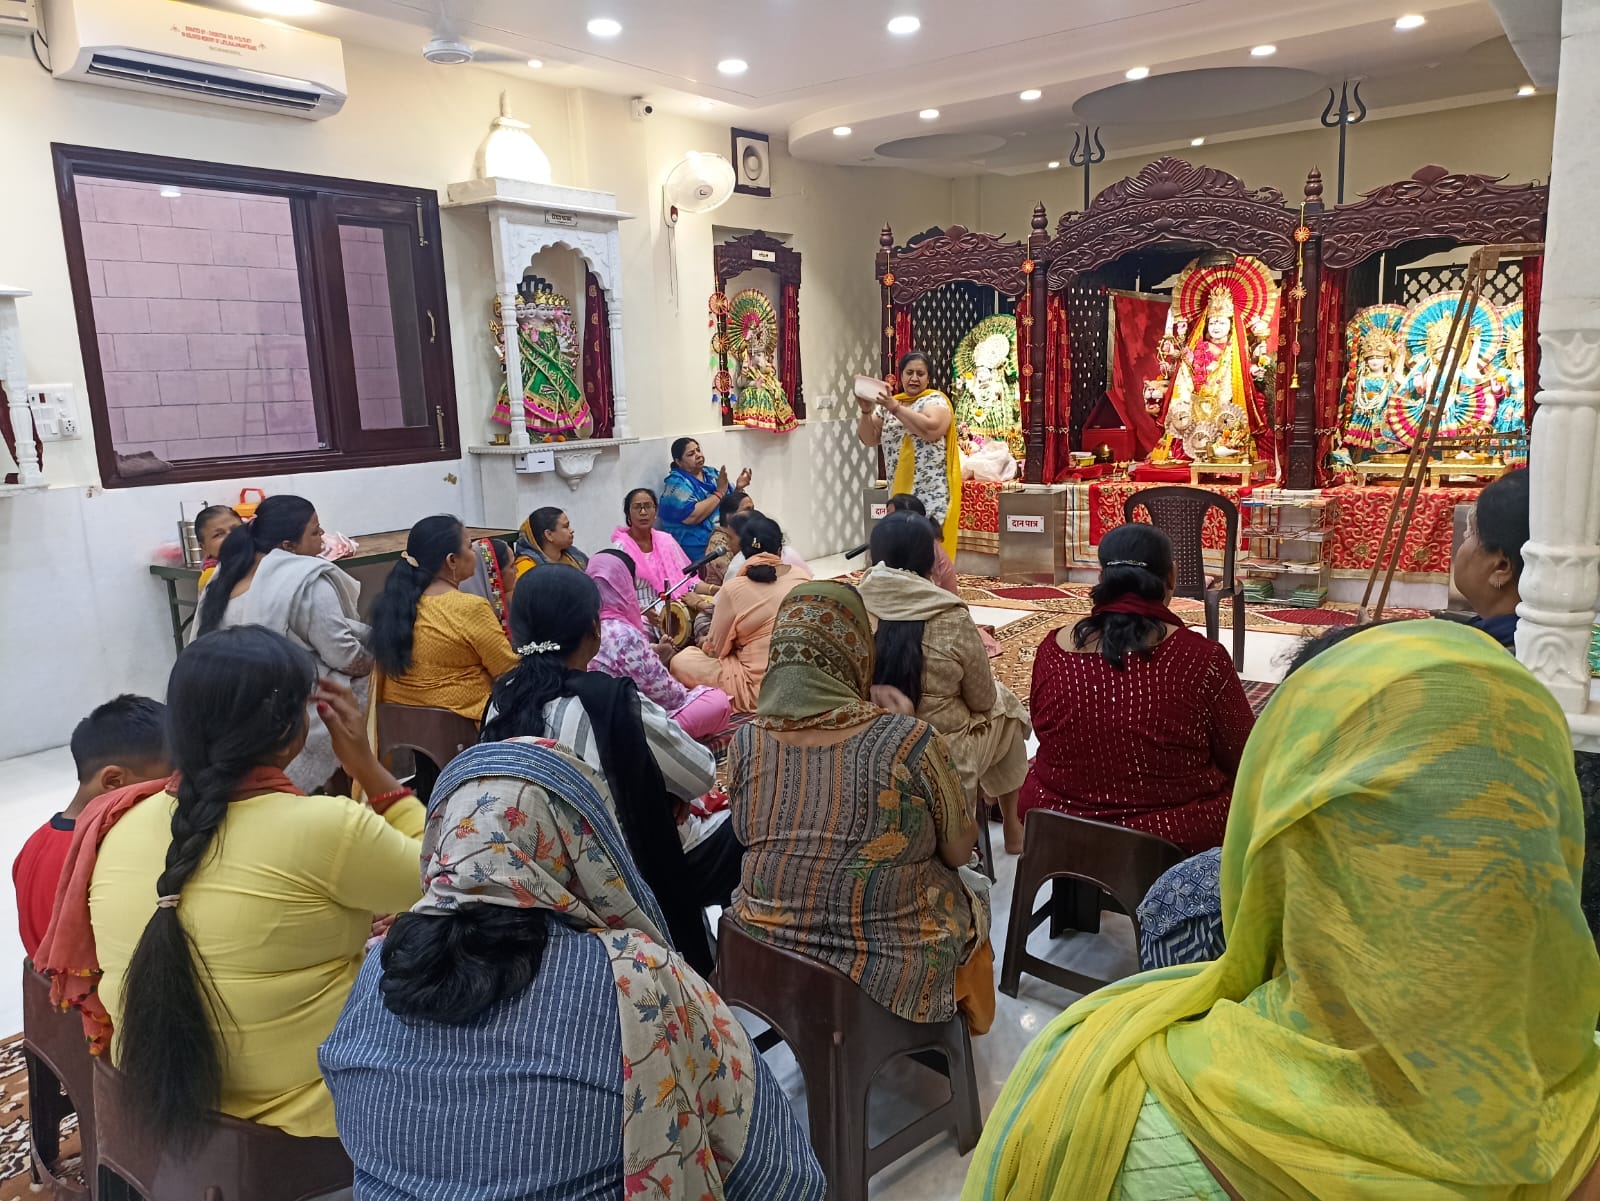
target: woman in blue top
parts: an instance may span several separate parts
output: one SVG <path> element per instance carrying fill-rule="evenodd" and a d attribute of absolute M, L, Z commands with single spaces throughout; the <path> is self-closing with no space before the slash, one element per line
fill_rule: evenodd
<path fill-rule="evenodd" d="M 714 477 L 707 474 L 704 454 L 698 442 L 691 437 L 680 437 L 671 444 L 672 468 L 663 482 L 659 500 L 659 527 L 672 535 L 689 558 L 693 561 L 705 554 L 721 501 L 732 486 L 744 491 L 748 486 L 753 475 L 748 467 L 741 472 L 736 483 L 731 483 L 725 466 Z"/>
<path fill-rule="evenodd" d="M 546 740 L 520 739 L 471 747 L 452 762 L 435 784 L 422 850 L 423 897 L 369 956 L 337 1025 L 321 1049 L 320 1066 L 334 1098 L 339 1133 L 355 1165 L 355 1195 L 365 1201 L 608 1201 L 625 1197 L 722 1198 L 726 1201 L 824 1201 L 824 1175 L 780 1087 L 725 1004 L 671 947 L 659 906 L 634 865 L 596 773 L 564 747 Z"/>

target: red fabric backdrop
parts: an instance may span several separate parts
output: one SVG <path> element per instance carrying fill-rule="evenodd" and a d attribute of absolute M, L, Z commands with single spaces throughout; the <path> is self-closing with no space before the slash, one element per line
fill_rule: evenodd
<path fill-rule="evenodd" d="M 1024 446 L 1026 446 L 1032 408 L 1031 398 L 1033 326 L 1031 286 L 1025 286 L 1018 300 L 1015 314 L 1017 326 L 1017 355 L 1019 366 L 1018 384 L 1020 421 Z M 1025 469 L 1025 464 L 1019 464 L 1019 469 Z M 1031 280 L 1025 280 L 1025 284 L 1031 284 Z"/>
<path fill-rule="evenodd" d="M 582 344 L 582 366 L 585 396 L 595 423 L 594 437 L 611 437 L 614 431 L 614 400 L 610 335 L 607 304 L 603 288 L 596 274 L 588 273 L 586 282 L 587 312 L 585 333 Z"/>
<path fill-rule="evenodd" d="M 1113 293 L 1111 299 L 1114 320 L 1115 338 L 1108 396 L 1124 425 L 1135 434 L 1135 457 L 1144 458 L 1162 437 L 1161 425 L 1144 410 L 1143 383 L 1158 376 L 1158 344 L 1163 334 L 1170 301 Z"/>
<path fill-rule="evenodd" d="M 1530 432 L 1534 414 L 1537 408 L 1536 395 L 1538 389 L 1540 356 L 1538 339 L 1542 286 L 1542 255 L 1524 259 L 1522 263 L 1524 294 L 1524 360 L 1526 421 Z"/>
<path fill-rule="evenodd" d="M 781 292 L 779 321 L 778 358 L 781 384 L 797 417 L 805 417 L 804 399 L 801 389 L 802 379 L 798 330 L 798 286 L 785 282 Z"/>
<path fill-rule="evenodd" d="M 898 386 L 898 363 L 900 358 L 914 348 L 913 335 L 912 315 L 910 306 L 897 306 L 893 310 L 893 352 L 890 366 L 891 382 Z"/>
<path fill-rule="evenodd" d="M 1313 421 L 1316 443 L 1316 484 L 1324 488 L 1335 482 L 1328 468 L 1328 460 L 1338 428 L 1346 365 L 1344 356 L 1345 318 L 1348 272 L 1343 269 L 1325 269 L 1321 276 L 1317 306 L 1317 372 Z"/>
<path fill-rule="evenodd" d="M 1071 408 L 1071 362 L 1065 293 L 1052 291 L 1047 296 L 1046 321 L 1045 387 L 1044 392 L 1045 455 L 1041 480 L 1046 483 L 1058 482 L 1070 468 Z"/>

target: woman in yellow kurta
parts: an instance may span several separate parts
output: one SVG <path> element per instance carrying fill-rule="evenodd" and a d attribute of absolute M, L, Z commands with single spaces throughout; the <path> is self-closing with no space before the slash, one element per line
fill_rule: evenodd
<path fill-rule="evenodd" d="M 574 546 L 575 534 L 565 511 L 555 507 L 544 507 L 532 512 L 519 527 L 512 568 L 512 585 L 534 567 L 548 563 L 561 563 L 582 570 L 587 568 L 588 556 Z"/>
<path fill-rule="evenodd" d="M 727 580 L 718 596 L 709 634 L 703 648 L 689 647 L 673 656 L 668 668 L 675 679 L 688 687 L 716 687 L 727 693 L 736 712 L 754 712 L 768 660 L 770 642 L 779 607 L 790 589 L 811 579 L 809 570 L 782 561 L 783 535 L 775 522 L 758 512 L 751 512 L 741 530 L 741 550 L 747 559 L 736 579 Z"/>
<path fill-rule="evenodd" d="M 375 760 L 360 712 L 348 688 L 318 680 L 310 656 L 270 630 L 244 625 L 204 635 L 180 655 L 167 686 L 175 793 L 159 792 L 131 807 L 104 836 L 93 863 L 88 905 L 101 976 L 99 994 L 114 1026 L 113 1058 L 140 1104 L 132 1111 L 159 1142 L 181 1143 L 213 1109 L 303 1136 L 336 1137 L 332 1102 L 317 1068 L 317 1047 L 332 1029 L 359 970 L 375 916 L 406 909 L 418 899 L 422 806 Z M 300 795 L 281 773 L 307 736 L 306 708 L 315 686 L 317 705 L 342 765 L 372 799 L 368 808 L 342 797 Z"/>
<path fill-rule="evenodd" d="M 883 385 L 883 394 L 873 401 L 857 397 L 860 410 L 857 431 L 861 443 L 882 447 L 891 494 L 912 493 L 922 501 L 929 518 L 942 527 L 942 545 L 952 560 L 956 556 L 962 489 L 959 445 L 951 402 L 943 393 L 930 387 L 930 364 L 924 353 L 912 350 L 899 362 L 899 380 L 903 391 L 891 395 L 889 385 Z"/>
<path fill-rule="evenodd" d="M 409 532 L 406 551 L 392 569 L 373 613 L 371 648 L 383 674 L 380 699 L 386 703 L 448 709 L 475 722 L 481 721 L 495 679 L 521 662 L 487 599 L 460 590 L 459 584 L 473 576 L 477 566 L 474 550 L 459 519 L 445 515 L 422 519 Z"/>
<path fill-rule="evenodd" d="M 1566 1201 L 1592 1173 L 1600 1152 L 1600 958 L 1579 904 L 1586 827 L 1565 717 L 1545 687 L 1484 633 L 1447 621 L 1384 625 L 1358 634 L 1299 670 L 1278 690 L 1250 737 L 1236 780 L 1220 869 L 1226 951 L 1215 961 L 1152 971 L 1093 993 L 1050 1024 L 1024 1053 L 988 1121 L 962 1195 L 966 1201 L 1183 1197 L 1263 1199 L 1306 1201 Z"/>

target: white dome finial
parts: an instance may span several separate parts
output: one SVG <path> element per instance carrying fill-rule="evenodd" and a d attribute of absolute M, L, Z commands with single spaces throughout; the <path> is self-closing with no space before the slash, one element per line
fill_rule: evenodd
<path fill-rule="evenodd" d="M 492 123 L 489 131 L 476 152 L 474 170 L 476 178 L 501 178 L 548 185 L 552 183 L 552 171 L 549 157 L 527 132 L 529 125 L 511 116 L 508 93 L 502 91 L 500 98 L 500 114 Z"/>

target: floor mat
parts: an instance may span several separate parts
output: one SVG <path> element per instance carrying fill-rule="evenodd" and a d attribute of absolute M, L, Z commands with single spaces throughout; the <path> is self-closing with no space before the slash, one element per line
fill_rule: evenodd
<path fill-rule="evenodd" d="M 0 1043 L 0 1201 L 35 1201 L 43 1195 L 32 1188 L 27 1077 L 22 1047 L 22 1036 L 18 1034 Z M 70 1132 L 64 1133 L 61 1148 L 61 1163 L 69 1176 L 77 1166 L 78 1150 L 75 1119 L 69 1119 Z"/>

